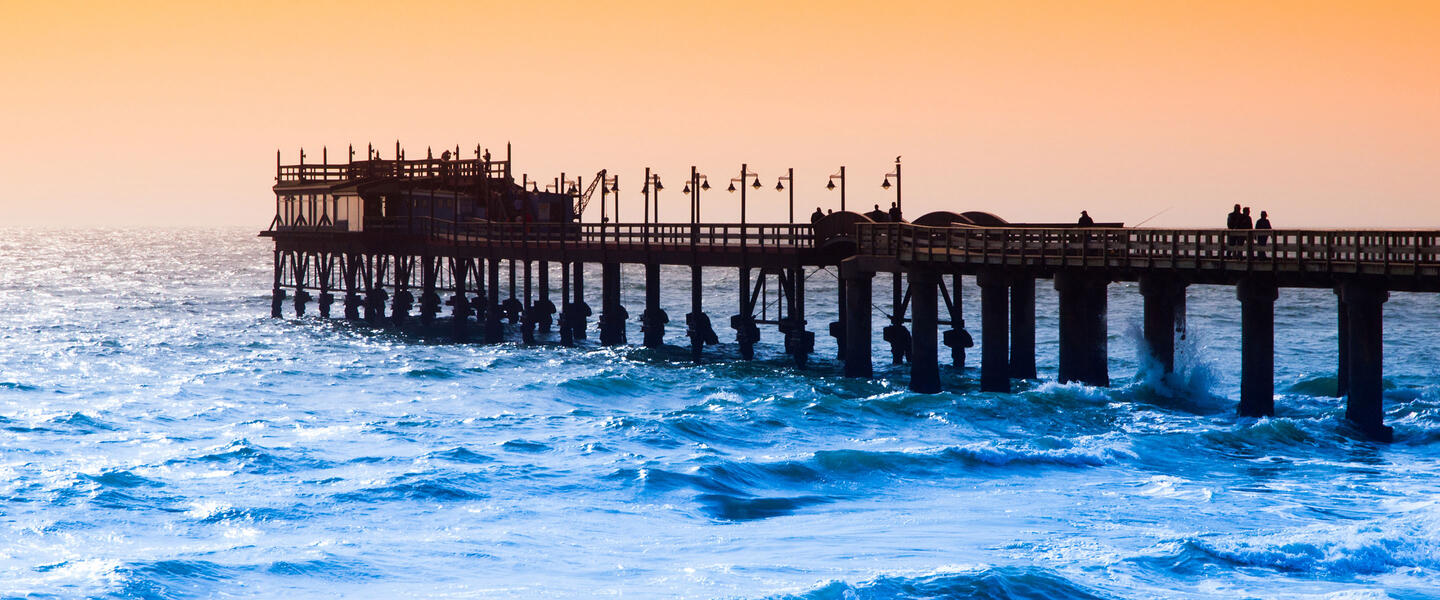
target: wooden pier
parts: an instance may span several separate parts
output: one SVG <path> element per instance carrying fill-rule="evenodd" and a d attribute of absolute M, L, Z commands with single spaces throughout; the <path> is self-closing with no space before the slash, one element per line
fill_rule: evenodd
<path fill-rule="evenodd" d="M 299 316 L 312 301 L 325 318 L 339 302 L 345 318 L 394 325 L 415 317 L 428 324 L 448 310 L 455 339 L 503 342 L 507 320 L 527 344 L 557 326 L 561 344 L 587 338 L 590 316 L 582 264 L 601 264 L 599 343 L 625 345 L 630 311 L 620 302 L 620 264 L 638 264 L 645 268 L 645 305 L 639 314 L 645 346 L 660 346 L 670 317 L 659 301 L 661 264 L 691 268 L 691 305 L 683 321 L 695 361 L 719 339 L 700 289 L 703 268 L 738 269 L 740 284 L 728 322 L 743 358 L 751 358 L 763 324 L 776 326 L 796 364 L 804 368 L 815 347 L 806 314 L 806 270 L 836 268 L 842 281 L 835 299 L 839 321 L 829 324 L 846 376 L 872 377 L 874 277 L 889 274 L 891 319 L 883 335 L 895 364 L 910 363 L 910 389 L 926 393 L 941 392 L 939 347 L 950 347 L 952 364 L 963 368 L 971 338 L 960 312 L 961 275 L 973 275 L 981 291 L 981 390 L 1008 393 L 1013 379 L 1035 379 L 1035 285 L 1050 279 L 1060 296 L 1058 379 L 1107 386 L 1107 285 L 1117 281 L 1137 281 L 1144 300 L 1143 337 L 1167 372 L 1174 367 L 1175 334 L 1184 328 L 1186 287 L 1191 284 L 1234 285 L 1242 321 L 1241 415 L 1274 415 L 1274 304 L 1281 288 L 1328 288 L 1337 293 L 1337 377 L 1349 420 L 1367 436 L 1388 441 L 1392 431 L 1382 422 L 1382 309 L 1390 291 L 1440 292 L 1440 231 L 1152 229 L 1060 224 L 1014 224 L 987 213 L 931 213 L 909 222 L 882 222 L 854 212 L 836 212 L 812 224 L 746 222 L 745 188 L 761 186 L 744 165 L 730 184 L 741 196 L 741 219 L 734 223 L 695 223 L 708 178 L 693 169 L 683 191 L 690 197 L 690 222 L 659 222 L 661 179 L 647 172 L 642 188 L 646 203 L 641 222 L 619 220 L 618 179 L 601 170 L 590 182 L 561 175 L 548 184 L 513 177 L 509 147 L 502 160 L 477 147 L 471 160 L 449 152 L 408 160 L 399 146 L 388 161 L 371 147 L 365 160 L 328 161 L 283 165 L 277 153 L 276 215 L 264 233 L 275 242 L 272 316 L 281 317 L 288 299 Z M 778 291 L 780 311 L 773 319 L 756 316 L 760 293 L 767 288 Z M 592 199 L 600 200 L 601 222 L 579 222 Z M 559 306 L 553 302 L 549 263 L 560 264 Z"/>

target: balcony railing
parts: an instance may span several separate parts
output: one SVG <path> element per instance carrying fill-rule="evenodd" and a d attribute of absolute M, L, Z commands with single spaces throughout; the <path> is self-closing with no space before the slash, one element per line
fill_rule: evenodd
<path fill-rule="evenodd" d="M 318 182 L 339 182 L 357 180 L 391 178 L 412 179 L 445 177 L 462 178 L 476 178 L 482 174 L 488 179 L 503 179 L 507 173 L 505 161 L 485 161 L 478 159 L 458 160 L 420 159 L 416 160 L 379 160 L 361 161 L 344 164 L 319 164 L 283 165 L 278 167 L 277 181 L 283 183 Z"/>

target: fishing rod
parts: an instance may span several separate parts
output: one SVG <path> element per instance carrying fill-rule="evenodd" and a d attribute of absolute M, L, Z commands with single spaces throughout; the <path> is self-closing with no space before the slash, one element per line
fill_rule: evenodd
<path fill-rule="evenodd" d="M 1161 212 L 1153 214 L 1152 213 L 1150 218 L 1138 223 L 1133 224 L 1129 227 L 1137 227 L 1141 226 L 1146 223 L 1152 222 L 1157 217 L 1169 212 L 1169 210 L 1174 209 L 1174 204 L 1171 206 L 1165 207 L 1165 210 L 1161 210 Z"/>

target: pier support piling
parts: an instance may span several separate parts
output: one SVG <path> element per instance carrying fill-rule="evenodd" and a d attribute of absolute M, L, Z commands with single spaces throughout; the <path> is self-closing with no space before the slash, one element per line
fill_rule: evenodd
<path fill-rule="evenodd" d="M 1170 274 L 1142 274 L 1139 279 L 1139 288 L 1144 300 L 1143 317 L 1143 334 L 1150 353 L 1162 368 L 1164 373 L 1173 373 L 1175 366 L 1175 345 L 1176 333 L 1184 332 L 1186 291 L 1187 284 Z"/>
<path fill-rule="evenodd" d="M 701 361 L 703 347 L 707 344 L 713 345 L 718 343 L 718 339 L 713 329 L 710 319 L 703 311 L 703 287 L 702 268 L 697 264 L 691 266 L 691 312 L 686 315 L 687 335 L 691 340 L 692 359 L 697 363 Z"/>
<path fill-rule="evenodd" d="M 521 322 L 522 343 L 531 344 L 535 343 L 536 311 L 532 296 L 532 262 L 525 259 L 523 267 L 523 300 Z"/>
<path fill-rule="evenodd" d="M 464 259 L 451 259 L 451 270 L 455 288 L 453 294 L 447 303 L 452 307 L 452 337 L 458 341 L 465 341 L 468 336 L 468 318 L 471 313 L 466 287 L 469 271 L 469 261 Z"/>
<path fill-rule="evenodd" d="M 364 303 L 358 291 L 358 278 L 360 266 L 360 259 L 358 255 L 351 254 L 345 256 L 342 268 L 343 281 L 345 286 L 344 309 L 345 319 L 353 321 L 360 319 L 360 310 Z"/>
<path fill-rule="evenodd" d="M 1010 342 L 1009 361 L 1010 377 L 1016 379 L 1033 379 L 1037 378 L 1035 339 L 1036 335 L 1035 301 L 1036 281 L 1033 275 L 1021 274 L 1012 277 L 1010 285 Z"/>
<path fill-rule="evenodd" d="M 873 272 L 860 270 L 852 261 L 846 261 L 841 264 L 841 281 L 846 289 L 846 318 L 844 375 L 848 377 L 869 378 L 873 377 L 871 340 L 872 332 L 872 302 Z"/>
<path fill-rule="evenodd" d="M 574 314 L 569 321 L 572 328 L 572 334 L 575 340 L 582 340 L 587 339 L 588 318 L 594 312 L 585 300 L 584 275 L 584 263 L 577 260 L 572 263 L 572 275 Z"/>
<path fill-rule="evenodd" d="M 272 292 L 272 307 L 271 314 L 272 318 L 279 318 L 283 316 L 283 308 L 286 297 L 286 291 L 281 288 L 275 288 Z"/>
<path fill-rule="evenodd" d="M 942 391 L 938 366 L 938 318 L 937 287 L 940 277 L 937 272 L 927 269 L 914 269 L 908 273 L 911 301 L 912 327 L 910 359 L 911 375 L 909 390 L 920 393 L 938 393 Z"/>
<path fill-rule="evenodd" d="M 364 283 L 366 291 L 364 301 L 364 318 L 371 326 L 378 326 L 384 317 L 384 308 L 388 296 L 382 285 L 385 268 L 383 257 L 372 255 L 364 259 Z"/>
<path fill-rule="evenodd" d="M 1274 416 L 1274 304 L 1279 294 L 1274 281 L 1267 278 L 1253 277 L 1240 280 L 1236 289 L 1237 297 L 1241 303 L 1242 350 L 1240 415 L 1248 417 Z"/>
<path fill-rule="evenodd" d="M 621 302 L 621 290 L 620 267 L 619 263 L 613 262 L 604 262 L 602 266 L 602 310 L 600 320 L 600 343 L 605 346 L 612 346 L 624 344 L 626 340 L 625 324 L 628 319 L 628 313 Z"/>
<path fill-rule="evenodd" d="M 304 316 L 307 303 L 311 300 L 311 296 L 304 287 L 305 276 L 308 271 L 309 261 L 309 254 L 293 253 L 293 272 L 295 280 L 294 293 L 294 311 L 297 318 Z"/>
<path fill-rule="evenodd" d="M 538 278 L 538 295 L 535 305 L 536 313 L 535 317 L 538 333 L 547 334 L 551 331 L 556 311 L 556 307 L 550 299 L 550 262 L 542 260 L 538 262 L 537 274 Z M 564 268 L 563 262 L 560 267 Z"/>
<path fill-rule="evenodd" d="M 977 282 L 981 290 L 982 333 L 981 350 L 981 391 L 1010 393 L 1011 387 L 1008 356 L 1009 350 L 1008 311 L 1009 281 L 1004 272 L 997 270 L 983 270 L 977 276 Z"/>
<path fill-rule="evenodd" d="M 411 275 L 413 264 L 409 257 L 397 256 L 393 256 L 395 293 L 391 300 L 391 321 L 394 326 L 399 327 L 408 319 L 410 309 L 414 302 L 413 294 L 409 291 L 411 282 Z"/>
<path fill-rule="evenodd" d="M 335 298 L 331 291 L 331 283 L 335 258 L 333 254 L 324 253 L 319 256 L 317 265 L 319 274 L 320 294 L 317 299 L 318 309 L 322 318 L 328 319 L 331 314 L 331 307 L 334 302 Z"/>
<path fill-rule="evenodd" d="M 785 291 L 787 302 L 787 312 L 780 322 L 780 329 L 784 336 L 785 351 L 792 356 L 795 366 L 800 369 L 806 368 L 809 356 L 814 350 L 814 333 L 806 330 L 805 305 L 805 287 L 806 279 L 803 267 L 798 266 L 785 272 L 783 277 L 786 282 Z"/>
<path fill-rule="evenodd" d="M 1338 333 L 1337 354 L 1336 397 L 1344 397 L 1349 394 L 1350 372 L 1350 338 L 1349 309 L 1341 289 L 1337 288 L 1335 292 L 1337 296 L 1337 329 Z"/>
<path fill-rule="evenodd" d="M 1076 382 L 1091 386 L 1104 387 L 1109 385 L 1108 366 L 1108 332 L 1107 319 L 1108 305 L 1107 288 L 1109 281 L 1107 276 L 1075 271 L 1063 271 L 1056 274 L 1054 284 L 1058 294 L 1059 308 L 1059 333 L 1058 380 L 1063 383 Z"/>
<path fill-rule="evenodd" d="M 561 278 L 561 308 L 559 318 L 559 329 L 561 344 L 567 347 L 575 346 L 574 329 L 571 323 L 576 309 L 572 301 L 571 282 L 569 263 L 562 262 L 560 266 Z"/>
<path fill-rule="evenodd" d="M 297 318 L 303 317 L 305 313 L 307 304 L 311 297 L 309 293 L 298 285 L 295 289 L 293 302 L 294 312 Z"/>
<path fill-rule="evenodd" d="M 904 363 L 909 353 L 912 344 L 910 331 L 904 326 L 908 303 L 908 297 L 904 292 L 901 272 L 893 272 L 892 277 L 892 313 L 890 317 L 890 324 L 882 330 L 883 339 L 890 344 L 893 364 L 899 365 Z"/>
<path fill-rule="evenodd" d="M 519 323 L 524 311 L 524 305 L 519 299 L 517 292 L 517 264 L 515 259 L 511 259 L 507 261 L 509 274 L 508 280 L 509 292 L 509 297 L 504 301 L 503 305 L 505 317 L 511 325 L 515 325 Z"/>
<path fill-rule="evenodd" d="M 659 265 L 654 263 L 645 263 L 645 309 L 642 315 L 642 323 L 643 345 L 649 348 L 660 348 L 663 344 L 665 326 L 669 321 L 668 315 L 660 306 L 660 295 L 661 289 Z"/>
<path fill-rule="evenodd" d="M 751 287 L 752 270 L 748 267 L 741 267 L 738 272 L 739 280 L 738 301 L 738 313 L 731 318 L 731 327 L 736 333 L 736 340 L 739 347 L 740 356 L 744 360 L 752 360 L 754 356 L 754 347 L 760 338 L 759 329 L 755 322 L 754 313 L 755 300 Z M 765 273 L 762 271 L 762 286 Z"/>
<path fill-rule="evenodd" d="M 1383 305 L 1390 295 L 1380 282 L 1352 281 L 1341 285 L 1341 293 L 1348 315 L 1348 393 L 1346 397 L 1346 418 L 1371 439 L 1388 442 L 1393 440 L 1393 428 L 1384 425 L 1383 394 Z"/>
<path fill-rule="evenodd" d="M 944 332 L 944 344 L 951 349 L 952 367 L 958 371 L 963 371 L 966 366 L 966 349 L 973 347 L 974 343 L 972 335 L 965 329 L 965 323 L 963 315 L 963 278 L 959 273 L 951 275 L 952 293 L 945 295 L 951 328 Z M 940 286 L 940 290 L 944 293 L 943 280 Z"/>
<path fill-rule="evenodd" d="M 273 274 L 272 303 L 271 318 L 280 318 L 283 314 L 283 306 L 285 298 L 285 292 L 282 286 L 282 277 L 284 269 L 284 257 L 278 249 L 273 252 L 274 267 Z"/>
<path fill-rule="evenodd" d="M 503 341 L 503 331 L 501 322 L 502 312 L 500 302 L 499 263 L 493 256 L 487 262 L 486 266 L 487 272 L 487 282 L 486 290 L 488 297 L 486 305 L 484 329 L 484 342 L 489 343 L 498 343 Z"/>
<path fill-rule="evenodd" d="M 437 291 L 437 283 L 439 267 L 439 260 L 433 257 L 427 256 L 421 258 L 422 291 L 420 301 L 420 315 L 421 323 L 428 326 L 432 324 L 440 309 L 441 301 Z"/>
<path fill-rule="evenodd" d="M 848 310 L 846 297 L 847 287 L 843 280 L 837 277 L 837 320 L 829 325 L 830 335 L 836 340 L 837 346 L 836 358 L 841 361 L 845 361 L 846 337 Z"/>
<path fill-rule="evenodd" d="M 488 306 L 488 296 L 486 280 L 486 274 L 484 268 L 485 260 L 477 258 L 472 261 L 467 261 L 471 268 L 475 290 L 475 296 L 470 301 L 469 306 L 471 314 L 475 317 L 476 323 L 482 325 L 482 332 Z"/>

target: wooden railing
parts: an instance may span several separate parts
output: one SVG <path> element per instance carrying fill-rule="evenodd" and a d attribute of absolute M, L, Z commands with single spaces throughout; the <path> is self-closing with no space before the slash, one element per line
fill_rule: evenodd
<path fill-rule="evenodd" d="M 505 161 L 485 161 L 477 159 L 460 160 L 421 159 L 404 161 L 386 160 L 357 161 L 345 164 L 319 164 L 283 165 L 278 167 L 277 182 L 337 182 L 353 180 L 388 178 L 414 179 L 439 177 L 474 178 L 483 174 L 490 179 L 503 179 L 506 173 Z"/>
<path fill-rule="evenodd" d="M 893 256 L 903 263 L 950 263 L 954 264 L 1153 269 L 1200 269 L 1240 271 L 1363 273 L 1381 275 L 1429 272 L 1440 268 L 1440 230 L 1224 230 L 1118 229 L 968 228 L 928 227 L 895 223 L 858 224 L 858 254 Z"/>
<path fill-rule="evenodd" d="M 859 223 L 855 230 L 858 255 L 892 257 L 902 264 L 984 265 L 1071 268 L 1149 269 L 1440 276 L 1440 230 L 1275 230 L 1072 228 L 927 227 L 901 223 Z M 426 217 L 366 219 L 362 234 L 372 236 L 416 236 L 439 244 L 517 246 L 543 244 L 585 248 L 621 247 L 671 250 L 691 247 L 699 251 L 736 251 L 773 252 L 815 248 L 814 231 L 809 224 L 661 223 L 526 223 L 452 220 Z M 342 230 L 339 226 L 308 229 L 315 232 Z M 301 229 L 278 228 L 274 231 L 297 231 Z"/>
<path fill-rule="evenodd" d="M 386 235 L 412 235 L 426 237 L 441 243 L 461 245 L 500 245 L 557 244 L 581 247 L 619 246 L 668 248 L 689 247 L 757 251 L 788 250 L 814 247 L 812 228 L 807 224 L 762 224 L 605 223 L 528 223 L 452 220 L 423 217 L 410 218 L 367 219 L 365 232 Z"/>

